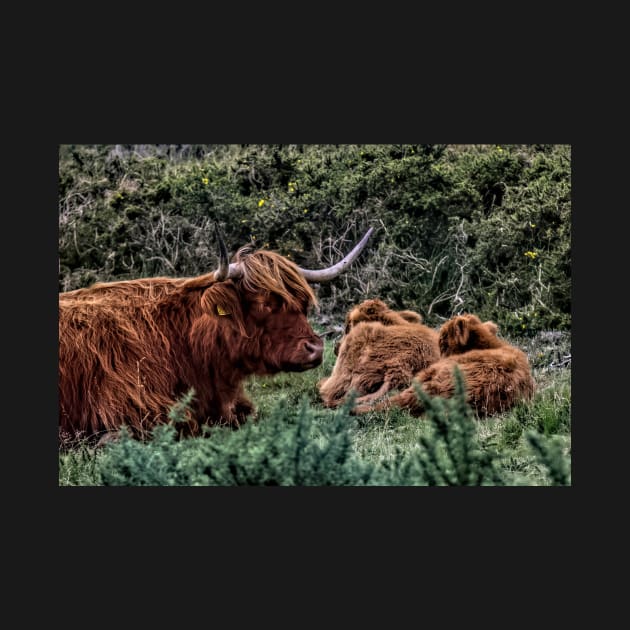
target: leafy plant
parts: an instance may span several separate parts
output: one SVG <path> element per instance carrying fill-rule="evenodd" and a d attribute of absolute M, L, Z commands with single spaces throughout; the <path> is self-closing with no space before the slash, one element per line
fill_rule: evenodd
<path fill-rule="evenodd" d="M 498 322 L 504 332 L 518 334 L 570 329 L 571 259 L 571 148 L 566 145 L 409 145 L 61 145 L 59 157 L 59 289 L 70 290 L 100 280 L 158 275 L 196 275 L 214 268 L 218 259 L 211 228 L 213 221 L 220 223 L 232 252 L 247 243 L 276 250 L 310 269 L 336 262 L 370 226 L 377 228 L 366 251 L 340 280 L 318 287 L 321 317 L 342 319 L 348 308 L 367 297 L 382 297 L 395 307 L 419 310 L 429 325 L 437 325 L 456 312 L 468 311 Z"/>

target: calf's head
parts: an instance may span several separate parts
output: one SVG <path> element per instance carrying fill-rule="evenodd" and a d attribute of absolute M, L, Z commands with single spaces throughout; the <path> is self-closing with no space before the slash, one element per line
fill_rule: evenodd
<path fill-rule="evenodd" d="M 417 312 L 409 310 L 395 311 L 388 307 L 385 302 L 377 298 L 365 300 L 351 309 L 346 315 L 345 320 L 344 335 L 346 335 L 358 324 L 364 322 L 379 322 L 385 325 L 421 324 L 423 320 L 422 316 Z M 334 350 L 334 354 L 338 356 L 342 338 L 335 343 Z"/>
<path fill-rule="evenodd" d="M 497 336 L 498 327 L 493 321 L 482 322 L 475 314 L 465 314 L 454 317 L 443 324 L 439 332 L 439 345 L 441 356 L 446 357 L 477 349 L 486 349 L 499 347 L 503 344 Z"/>

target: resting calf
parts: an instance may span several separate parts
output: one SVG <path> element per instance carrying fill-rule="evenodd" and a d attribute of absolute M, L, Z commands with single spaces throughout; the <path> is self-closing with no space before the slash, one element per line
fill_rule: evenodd
<path fill-rule="evenodd" d="M 439 334 L 440 359 L 417 373 L 414 379 L 429 396 L 451 397 L 454 392 L 454 370 L 457 365 L 464 378 L 468 402 L 480 417 L 507 411 L 520 401 L 532 399 L 535 387 L 526 353 L 497 337 L 497 325 L 490 321 L 483 323 L 476 315 L 466 314 L 447 321 L 441 328 Z M 354 409 L 355 414 L 374 410 L 381 410 L 396 406 L 403 408 L 417 416 L 423 413 L 424 408 L 412 385 L 403 391 L 373 406 L 361 404 Z"/>
<path fill-rule="evenodd" d="M 385 325 L 394 325 L 411 323 L 422 324 L 423 320 L 422 315 L 412 310 L 407 310 L 395 311 L 390 308 L 379 298 L 365 300 L 361 303 L 350 310 L 345 317 L 344 335 L 347 335 L 353 327 L 362 322 L 379 322 Z M 343 338 L 336 342 L 334 349 L 335 355 L 338 355 Z"/>
<path fill-rule="evenodd" d="M 338 356 L 330 377 L 321 380 L 318 385 L 321 398 L 326 406 L 335 407 L 342 404 L 352 389 L 360 395 L 356 403 L 364 403 L 382 396 L 390 390 L 406 387 L 417 372 L 439 359 L 438 332 L 420 323 L 422 317 L 412 311 L 395 312 L 379 300 L 368 300 L 352 310 L 346 318 L 346 334 L 339 345 Z M 369 317 L 374 317 L 378 321 L 365 321 Z M 413 312 L 413 324 L 407 317 L 411 318 Z"/>

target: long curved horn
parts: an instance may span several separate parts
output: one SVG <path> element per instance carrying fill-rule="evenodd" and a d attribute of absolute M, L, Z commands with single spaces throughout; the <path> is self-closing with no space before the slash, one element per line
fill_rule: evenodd
<path fill-rule="evenodd" d="M 374 229 L 371 227 L 357 244 L 341 261 L 330 267 L 319 270 L 309 270 L 298 267 L 304 278 L 309 282 L 324 282 L 329 281 L 336 277 L 346 270 L 354 261 L 359 255 L 365 246 Z M 227 279 L 241 277 L 242 271 L 239 265 L 235 263 L 228 263 L 228 257 L 227 248 L 223 239 L 217 223 L 215 223 L 215 233 L 219 245 L 220 255 L 220 264 L 218 269 L 214 273 L 215 281 L 219 282 Z"/>
<path fill-rule="evenodd" d="M 214 273 L 215 281 L 220 282 L 226 280 L 229 276 L 230 266 L 229 264 L 227 248 L 219 228 L 218 222 L 215 222 L 215 235 L 218 242 L 219 250 L 219 256 L 220 260 L 218 269 Z"/>
<path fill-rule="evenodd" d="M 299 268 L 300 272 L 308 282 L 326 282 L 336 277 L 346 270 L 358 256 L 361 253 L 374 229 L 371 226 L 359 243 L 340 261 L 331 267 L 319 270 L 310 270 Z"/>

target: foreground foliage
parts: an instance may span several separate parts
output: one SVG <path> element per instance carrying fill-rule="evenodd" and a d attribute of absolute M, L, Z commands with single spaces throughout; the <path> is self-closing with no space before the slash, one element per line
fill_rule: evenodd
<path fill-rule="evenodd" d="M 440 485 L 570 485 L 570 455 L 560 435 L 547 436 L 524 423 L 517 437 L 513 428 L 506 430 L 512 445 L 521 449 L 520 462 L 525 458 L 529 468 L 535 467 L 535 477 L 523 475 L 523 466 L 518 466 L 519 457 L 507 456 L 505 448 L 499 449 L 479 431 L 479 424 L 466 404 L 463 382 L 459 376 L 456 394 L 451 400 L 431 399 L 419 390 L 427 407 L 422 432 L 410 449 L 396 447 L 391 455 L 379 459 L 362 455 L 356 444 L 360 428 L 356 419 L 349 415 L 347 405 L 333 412 L 317 410 L 304 396 L 298 407 L 291 407 L 283 397 L 277 401 L 264 421 L 246 423 L 241 429 L 214 428 L 207 437 L 177 440 L 176 424 L 183 421 L 184 403 L 174 410 L 171 424 L 155 428 L 151 441 L 143 442 L 136 441 L 123 431 L 117 441 L 102 448 L 94 455 L 86 446 L 67 452 L 60 457 L 60 485 L 205 486 L 262 485 L 301 486 L 350 486 L 383 485 L 389 486 Z"/>

